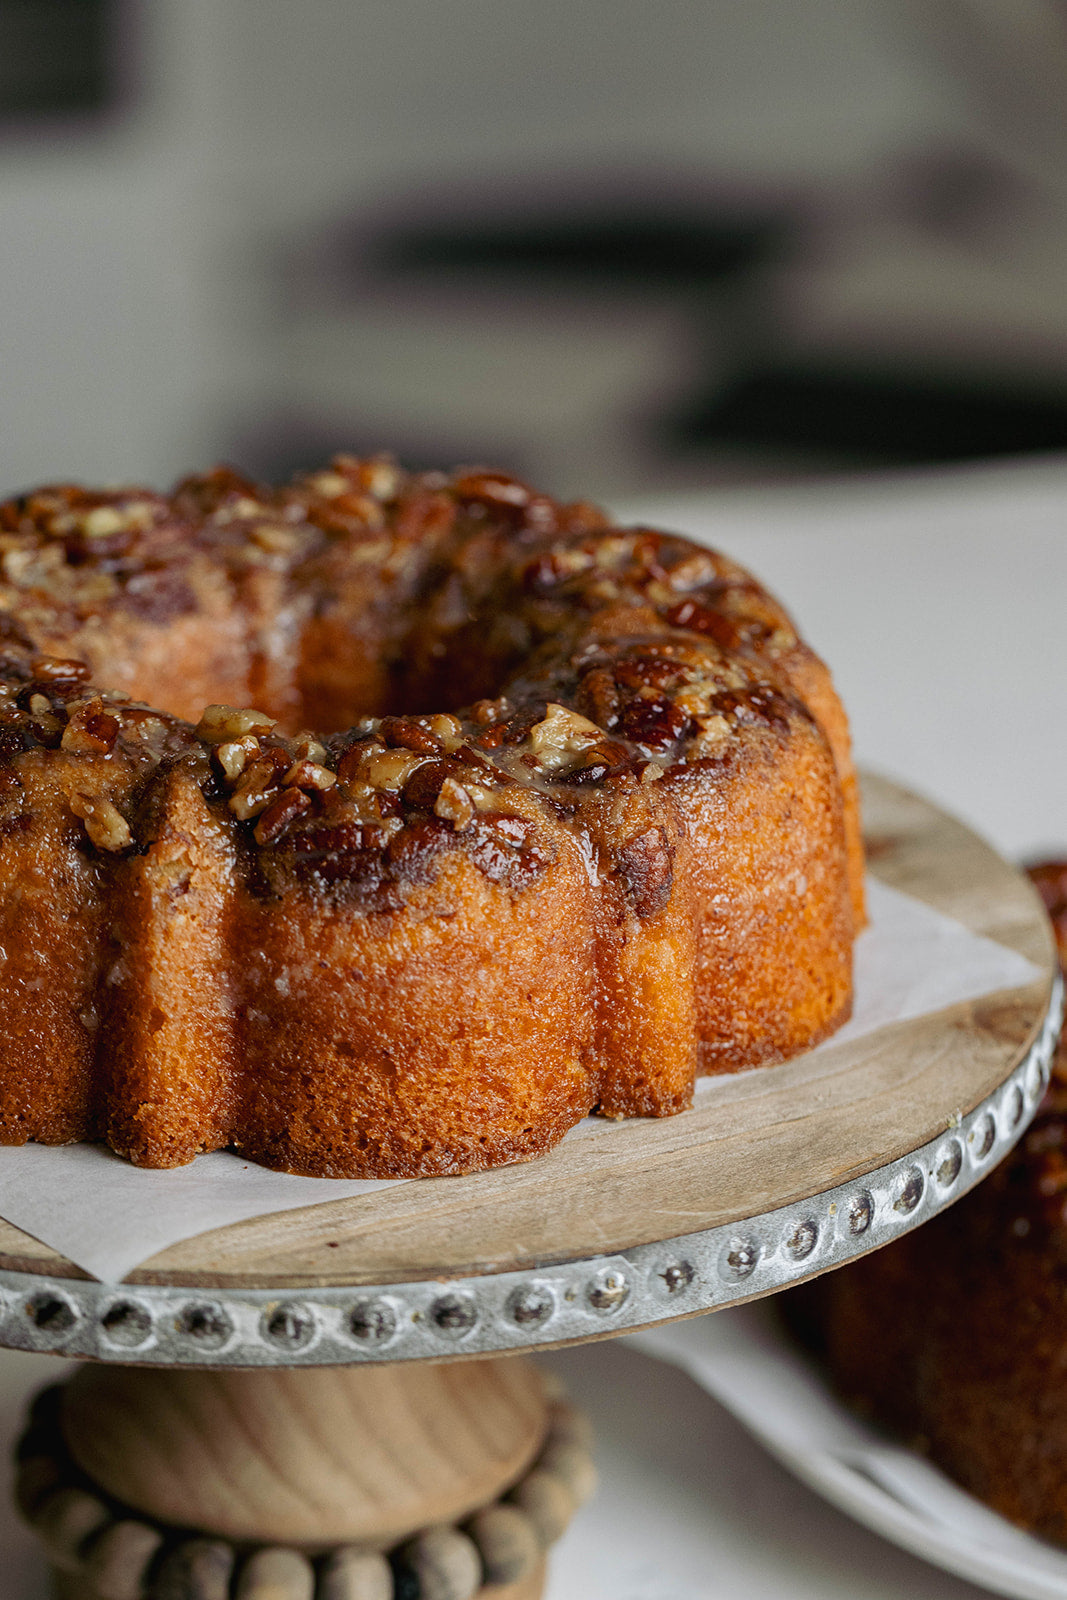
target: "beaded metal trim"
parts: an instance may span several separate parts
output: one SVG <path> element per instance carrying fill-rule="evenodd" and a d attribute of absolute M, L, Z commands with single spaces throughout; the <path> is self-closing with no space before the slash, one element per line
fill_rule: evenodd
<path fill-rule="evenodd" d="M 130 1364 L 218 1367 L 305 1366 L 428 1359 L 532 1349 L 622 1332 L 761 1296 L 859 1256 L 927 1220 L 972 1187 L 1018 1141 L 1037 1109 L 1047 1085 L 1063 1013 L 1063 983 L 1057 976 L 1040 1034 L 1008 1079 L 989 1097 L 937 1138 L 872 1173 L 803 1201 L 734 1223 L 603 1256 L 519 1271 L 351 1289 L 313 1288 L 295 1291 L 126 1286 L 0 1271 L 0 1345 Z"/>

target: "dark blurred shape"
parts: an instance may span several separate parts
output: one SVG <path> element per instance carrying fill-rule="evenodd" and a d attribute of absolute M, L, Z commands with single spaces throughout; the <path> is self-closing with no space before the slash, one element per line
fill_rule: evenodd
<path fill-rule="evenodd" d="M 370 253 L 371 265 L 387 273 L 410 272 L 447 275 L 492 273 L 619 286 L 624 285 L 661 291 L 665 284 L 701 284 L 734 275 L 766 260 L 780 246 L 787 229 L 778 219 L 672 214 L 639 206 L 616 212 L 575 211 L 571 215 L 493 222 L 473 219 L 462 225 L 429 222 L 382 237 Z"/>
<path fill-rule="evenodd" d="M 667 426 L 667 441 L 688 450 L 713 449 L 719 444 L 796 449 L 871 464 L 900 465 L 945 462 L 1067 448 L 1067 393 L 1006 387 L 992 388 L 910 375 L 838 370 L 793 364 L 742 374 L 698 399 Z"/>
<path fill-rule="evenodd" d="M 115 96 L 112 51 L 112 24 L 115 7 L 111 0 L 0 0 L 0 120 L 48 117 L 60 114 L 101 112 L 110 108 Z"/>

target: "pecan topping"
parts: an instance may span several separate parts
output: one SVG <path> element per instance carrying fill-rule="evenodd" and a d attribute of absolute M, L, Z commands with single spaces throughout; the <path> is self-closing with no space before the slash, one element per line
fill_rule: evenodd
<path fill-rule="evenodd" d="M 296 757 L 301 760 L 307 760 L 320 765 L 326 761 L 327 753 L 325 746 L 312 734 L 307 732 L 302 732 L 295 736 L 293 743 L 293 750 Z"/>
<path fill-rule="evenodd" d="M 525 510 L 531 499 L 532 493 L 528 486 L 502 472 L 485 470 L 472 470 L 454 479 L 452 486 L 453 493 L 460 502 L 484 506 L 497 511 L 505 510 L 520 513 Z"/>
<path fill-rule="evenodd" d="M 43 683 L 83 683 L 90 677 L 89 667 L 83 661 L 76 659 L 66 659 L 47 656 L 38 656 L 31 662 L 31 669 L 34 680 Z"/>
<path fill-rule="evenodd" d="M 391 839 L 386 850 L 387 860 L 400 876 L 414 882 L 429 882 L 435 874 L 435 858 L 449 846 L 453 830 L 445 821 L 435 818 L 413 820 Z"/>
<path fill-rule="evenodd" d="M 670 699 L 662 694 L 648 698 L 637 697 L 623 709 L 617 726 L 624 737 L 651 750 L 666 750 L 682 735 L 689 721 L 687 715 Z"/>
<path fill-rule="evenodd" d="M 266 809 L 273 799 L 281 781 L 281 776 L 275 764 L 268 760 L 258 760 L 246 773 L 240 786 L 228 801 L 229 808 L 238 819 L 243 821 L 259 815 Z"/>
<path fill-rule="evenodd" d="M 440 753 L 443 748 L 442 741 L 429 725 L 429 720 L 412 717 L 386 716 L 380 721 L 379 734 L 386 745 L 420 754 L 433 755 Z"/>
<path fill-rule="evenodd" d="M 465 829 L 469 826 L 475 816 L 475 808 L 467 791 L 451 777 L 445 777 L 433 808 L 435 815 L 450 822 L 457 831 Z"/>
<path fill-rule="evenodd" d="M 120 731 L 120 723 L 117 717 L 105 710 L 102 699 L 98 696 L 71 709 L 67 724 L 63 731 L 60 743 L 65 750 L 90 754 L 109 754 L 113 749 Z"/>
<path fill-rule="evenodd" d="M 239 741 L 227 741 L 215 747 L 213 755 L 224 775 L 232 783 L 236 783 L 244 770 L 250 755 L 259 751 L 258 739 L 247 738 Z"/>
<path fill-rule="evenodd" d="M 423 763 L 409 777 L 402 792 L 404 804 L 415 810 L 433 810 L 444 783 L 452 777 L 456 770 L 455 763 L 441 758 Z"/>
<path fill-rule="evenodd" d="M 337 775 L 329 769 L 309 760 L 299 760 L 287 771 L 282 780 L 284 786 L 322 791 L 332 788 L 337 783 Z"/>
<path fill-rule="evenodd" d="M 670 899 L 673 882 L 674 849 L 661 826 L 654 826 L 624 843 L 619 850 L 617 871 L 633 909 L 640 918 L 647 919 L 663 909 Z"/>
<path fill-rule="evenodd" d="M 245 709 L 219 704 L 206 707 L 195 730 L 201 739 L 213 743 L 237 740 L 246 735 L 262 735 L 270 733 L 276 725 L 276 720 L 253 708 Z"/>
<path fill-rule="evenodd" d="M 549 702 L 545 717 L 530 730 L 531 752 L 544 767 L 551 771 L 574 764 L 574 758 L 603 740 L 603 730 L 596 724 L 558 703 Z"/>
<path fill-rule="evenodd" d="M 253 831 L 256 842 L 262 846 L 272 844 L 282 837 L 294 821 L 309 810 L 312 802 L 308 796 L 298 788 L 287 788 L 275 796 L 261 813 Z"/>
<path fill-rule="evenodd" d="M 71 809 L 78 818 L 82 820 L 91 842 L 99 848 L 113 853 L 128 849 L 133 843 L 132 833 L 126 820 L 114 805 L 106 799 L 99 799 L 77 791 L 70 799 Z"/>
<path fill-rule="evenodd" d="M 686 599 L 666 610 L 666 619 L 672 626 L 698 632 L 710 637 L 723 648 L 729 650 L 735 648 L 739 641 L 739 630 L 735 621 L 723 614 L 704 605 L 693 599 Z"/>

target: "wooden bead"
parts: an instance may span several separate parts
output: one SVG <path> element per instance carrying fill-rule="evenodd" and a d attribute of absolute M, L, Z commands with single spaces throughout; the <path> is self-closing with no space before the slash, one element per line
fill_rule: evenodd
<path fill-rule="evenodd" d="M 33 1424 L 22 1433 L 17 1442 L 15 1450 L 16 1459 L 21 1460 L 31 1456 L 52 1455 L 58 1458 L 66 1455 L 58 1428 L 54 1426 Z"/>
<path fill-rule="evenodd" d="M 397 1600 L 471 1600 L 481 1586 L 482 1572 L 478 1552 L 470 1537 L 451 1526 L 438 1526 L 424 1531 L 405 1543 L 395 1555 Z"/>
<path fill-rule="evenodd" d="M 37 1510 L 47 1495 L 63 1485 L 66 1473 L 53 1455 L 30 1456 L 19 1462 L 16 1470 L 14 1493 L 16 1504 L 23 1517 L 30 1521 L 34 1519 Z"/>
<path fill-rule="evenodd" d="M 471 1518 L 465 1528 L 478 1549 L 483 1569 L 483 1582 L 488 1585 L 501 1585 L 515 1583 L 534 1569 L 541 1558 L 541 1548 L 538 1535 L 528 1516 L 514 1504 L 498 1504 L 484 1509 Z"/>
<path fill-rule="evenodd" d="M 242 1567 L 236 1589 L 236 1600 L 313 1600 L 315 1587 L 314 1569 L 307 1557 L 292 1549 L 279 1547 L 266 1547 L 255 1552 Z"/>
<path fill-rule="evenodd" d="M 111 1512 L 99 1498 L 81 1489 L 67 1486 L 58 1489 L 40 1501 L 33 1515 L 32 1522 L 51 1559 L 57 1566 L 71 1568 L 80 1567 L 82 1550 L 92 1536 L 100 1532 L 111 1519 Z"/>
<path fill-rule="evenodd" d="M 61 1404 L 64 1386 L 63 1382 L 50 1385 L 39 1391 L 30 1402 L 29 1411 L 29 1422 L 34 1427 L 46 1427 L 58 1436 Z"/>
<path fill-rule="evenodd" d="M 507 1498 L 527 1515 L 534 1527 L 542 1548 L 546 1548 L 560 1537 L 569 1523 L 576 1507 L 574 1496 L 562 1481 L 551 1474 L 535 1468 L 511 1492 Z"/>
<path fill-rule="evenodd" d="M 392 1569 L 384 1556 L 377 1552 L 350 1547 L 335 1551 L 326 1559 L 320 1570 L 316 1600 L 393 1600 L 394 1588 Z"/>
<path fill-rule="evenodd" d="M 99 1600 L 139 1600 L 143 1593 L 145 1576 L 162 1543 L 162 1532 L 145 1523 L 128 1519 L 113 1523 L 94 1541 L 85 1559 L 84 1572 L 88 1586 Z"/>
<path fill-rule="evenodd" d="M 592 1424 L 585 1413 L 565 1402 L 555 1401 L 549 1408 L 547 1439 L 550 1443 L 565 1442 L 574 1444 L 588 1451 L 592 1451 L 595 1440 Z"/>
<path fill-rule="evenodd" d="M 540 1367 L 546 1400 L 552 1408 L 567 1404 L 567 1392 L 563 1381 L 557 1374 L 546 1368 Z"/>
<path fill-rule="evenodd" d="M 587 1450 L 576 1444 L 550 1437 L 548 1443 L 538 1459 L 537 1468 L 560 1480 L 573 1495 L 576 1506 L 584 1505 L 595 1491 L 597 1483 L 596 1468 Z"/>
<path fill-rule="evenodd" d="M 190 1539 L 175 1548 L 164 1560 L 149 1590 L 150 1600 L 228 1600 L 234 1561 L 233 1547 L 221 1540 Z"/>

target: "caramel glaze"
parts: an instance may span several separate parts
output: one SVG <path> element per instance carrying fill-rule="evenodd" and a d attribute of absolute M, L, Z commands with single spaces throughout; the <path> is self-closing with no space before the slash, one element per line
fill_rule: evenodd
<path fill-rule="evenodd" d="M 673 1113 L 690 1103 L 695 1074 L 775 1062 L 824 1038 L 850 1013 L 852 934 L 862 919 L 862 854 L 846 723 L 826 670 L 757 581 L 724 557 L 662 532 L 618 528 L 588 504 L 561 506 L 502 473 L 404 474 L 386 459 L 336 458 L 329 468 L 271 490 L 223 468 L 181 483 L 169 499 L 143 490 L 43 489 L 0 506 L 0 1015 L 7 1043 L 0 1093 L 0 1140 L 101 1138 L 141 1165 L 170 1166 L 224 1145 L 283 1169 L 324 1175 L 411 1176 L 472 1170 L 539 1154 L 593 1108 L 611 1116 Z"/>
<path fill-rule="evenodd" d="M 782 1299 L 790 1325 L 827 1365 L 834 1382 L 853 1405 L 927 1454 L 960 1484 L 1007 1518 L 1048 1539 L 1067 1544 L 1067 1342 L 1064 1338 L 1064 1310 L 1067 1293 L 1067 1048 L 1061 1040 L 1046 1097 L 1021 1143 L 976 1189 L 940 1216 L 862 1261 L 793 1291 Z M 1031 869 L 1031 876 L 1052 918 L 1062 965 L 1067 966 L 1067 861 L 1050 861 Z"/>

